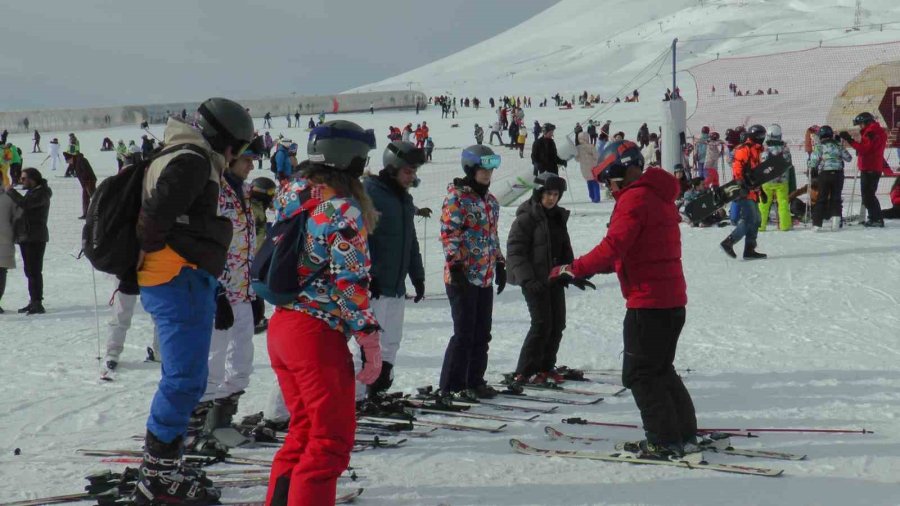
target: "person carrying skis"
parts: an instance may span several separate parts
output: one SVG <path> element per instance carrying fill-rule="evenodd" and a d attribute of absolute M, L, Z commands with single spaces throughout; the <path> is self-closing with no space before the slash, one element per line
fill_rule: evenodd
<path fill-rule="evenodd" d="M 370 306 L 368 290 L 370 261 L 367 238 L 377 219 L 377 214 L 359 181 L 375 142 L 374 132 L 347 121 L 334 119 L 311 130 L 307 146 L 308 162 L 301 175 L 282 187 L 276 198 L 276 226 L 298 216 L 306 221 L 303 251 L 298 252 L 297 275 L 301 290 L 293 301 L 276 309 L 268 328 L 268 353 L 290 415 L 289 433 L 273 459 L 266 501 L 268 506 L 322 505 L 335 503 L 337 478 L 348 466 L 355 436 L 354 370 L 347 340 L 354 337 L 367 360 L 356 378 L 369 385 L 380 376 L 381 360 L 378 323 Z"/>
<path fill-rule="evenodd" d="M 367 394 L 369 398 L 376 398 L 387 391 L 393 383 L 393 371 L 403 334 L 404 310 L 406 303 L 406 279 L 409 278 L 415 290 L 414 304 L 424 299 L 425 287 L 425 275 L 414 222 L 415 206 L 408 190 L 416 185 L 418 168 L 425 163 L 425 152 L 411 143 L 391 142 L 385 149 L 382 159 L 384 168 L 375 176 L 366 177 L 364 181 L 365 189 L 379 215 L 379 225 L 369 236 L 368 244 L 372 262 L 369 281 L 370 305 L 382 329 L 380 336 L 382 362 L 380 377 L 366 389 L 364 384 L 357 383 L 357 401 Z"/>
<path fill-rule="evenodd" d="M 887 142 L 887 133 L 870 112 L 864 112 L 857 115 L 853 121 L 854 126 L 860 127 L 859 141 L 855 140 L 847 131 L 840 132 L 839 137 L 845 141 L 856 150 L 860 181 L 862 202 L 867 211 L 867 220 L 862 224 L 866 227 L 884 227 L 880 203 L 876 194 L 884 164 L 884 152 Z"/>
<path fill-rule="evenodd" d="M 183 442 L 191 412 L 203 394 L 207 383 L 207 361 L 216 308 L 216 278 L 223 272 L 232 235 L 230 220 L 218 216 L 218 199 L 222 171 L 235 156 L 241 154 L 254 136 L 253 120 L 242 105 L 224 98 L 210 98 L 199 106 L 198 128 L 176 118 L 169 118 L 165 129 L 164 142 L 166 146 L 188 145 L 158 157 L 151 162 L 144 177 L 141 208 L 137 228 L 140 251 L 137 274 L 142 304 L 157 325 L 162 363 L 162 376 L 151 404 L 144 447 L 144 456 L 132 501 L 139 505 L 159 504 L 216 504 L 219 491 L 209 486 L 209 481 L 182 468 Z"/>
<path fill-rule="evenodd" d="M 842 210 L 842 193 L 845 175 L 844 171 L 845 163 L 851 161 L 852 157 L 845 147 L 844 141 L 835 138 L 832 127 L 828 125 L 819 126 L 817 135 L 820 142 L 815 144 L 808 160 L 811 179 L 817 181 L 819 192 L 817 200 L 812 210 L 813 231 L 821 231 L 824 218 L 830 218 L 831 231 L 837 231 L 841 228 Z"/>
<path fill-rule="evenodd" d="M 531 319 L 530 327 L 522 346 L 513 379 L 515 383 L 543 384 L 547 382 L 561 383 L 565 379 L 555 370 L 557 354 L 566 322 L 565 286 L 561 283 L 548 283 L 549 273 L 554 266 L 571 263 L 574 258 L 567 226 L 569 211 L 557 205 L 566 189 L 566 181 L 560 177 L 552 174 L 542 174 L 534 181 L 537 185 L 531 198 L 518 207 L 515 220 L 511 226 L 507 243 L 507 256 L 509 283 L 521 287 Z M 583 134 L 588 147 L 593 151 L 586 134 Z"/>
<path fill-rule="evenodd" d="M 745 239 L 743 256 L 744 260 L 765 259 L 766 255 L 756 251 L 757 239 L 760 223 L 760 213 L 756 202 L 757 198 L 757 190 L 753 188 L 744 188 L 740 197 L 733 202 L 737 209 L 737 223 L 735 228 L 729 236 L 719 244 L 729 257 L 736 258 L 733 247 L 736 242 Z M 761 125 L 752 125 L 748 131 L 746 141 L 735 148 L 732 167 L 734 179 L 742 182 L 746 185 L 751 172 L 760 162 L 760 158 L 764 149 L 763 145 L 766 135 L 766 129 Z"/>
<path fill-rule="evenodd" d="M 644 161 L 638 146 L 630 141 L 618 141 L 607 146 L 594 173 L 612 190 L 616 203 L 606 235 L 601 242 L 588 253 L 569 264 L 553 267 L 549 277 L 550 282 L 575 282 L 599 273 L 617 273 L 627 308 L 624 323 L 623 385 L 630 389 L 641 413 L 646 439 L 625 448 L 652 458 L 666 459 L 683 455 L 686 445 L 696 443 L 697 423 L 692 399 L 673 366 L 678 340 L 686 318 L 686 287 L 681 258 L 680 217 L 674 203 L 680 187 L 674 177 L 663 169 L 651 167 L 644 171 Z"/>
<path fill-rule="evenodd" d="M 779 231 L 789 231 L 792 227 L 792 221 L 789 198 L 790 190 L 790 180 L 794 178 L 792 165 L 786 173 L 771 181 L 764 183 L 761 187 L 761 198 L 758 205 L 761 218 L 759 227 L 759 231 L 765 231 L 769 220 L 769 212 L 774 198 L 777 202 Z M 790 148 L 782 141 L 782 130 L 779 124 L 772 124 L 768 129 L 765 144 L 766 146 L 760 157 L 760 162 L 764 162 L 771 156 L 782 156 L 790 165 L 792 161 Z"/>
<path fill-rule="evenodd" d="M 533 166 L 533 173 L 536 177 L 538 174 L 546 172 L 558 175 L 559 170 L 558 165 L 566 166 L 567 162 L 559 157 L 554 139 L 555 127 L 552 123 L 545 123 L 543 127 L 543 133 L 541 137 L 537 138 L 533 144 L 532 149 L 531 158 Z"/>
<path fill-rule="evenodd" d="M 440 237 L 445 257 L 444 278 L 453 321 L 453 334 L 446 348 L 440 379 L 440 390 L 443 395 L 474 399 L 495 397 L 497 392 L 485 382 L 484 375 L 487 368 L 494 294 L 492 284 L 496 280 L 498 296 L 504 290 L 507 281 L 505 263 L 498 237 L 499 202 L 489 191 L 493 171 L 500 166 L 500 156 L 484 145 L 474 145 L 462 150 L 461 163 L 465 176 L 454 180 L 448 187 L 442 208 Z"/>

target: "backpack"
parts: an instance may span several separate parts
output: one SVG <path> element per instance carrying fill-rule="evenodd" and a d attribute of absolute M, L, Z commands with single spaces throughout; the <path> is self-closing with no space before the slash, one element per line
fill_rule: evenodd
<path fill-rule="evenodd" d="M 297 215 L 287 220 L 273 224 L 267 233 L 263 243 L 255 256 L 250 268 L 251 286 L 255 293 L 271 304 L 281 306 L 293 302 L 298 294 L 323 273 L 329 264 L 325 262 L 317 271 L 302 281 L 298 279 L 297 269 L 300 263 L 301 255 L 305 253 L 304 242 L 309 211 L 305 210 Z"/>
<path fill-rule="evenodd" d="M 277 166 L 276 161 L 277 147 L 275 151 L 271 153 L 270 158 L 270 169 L 273 174 L 273 175 L 277 176 Z"/>
<path fill-rule="evenodd" d="M 187 149 L 203 156 L 209 162 L 208 154 L 197 146 L 190 144 L 181 144 L 163 148 L 158 148 L 148 157 L 125 167 L 116 175 L 106 178 L 96 189 L 91 198 L 82 233 L 82 251 L 96 270 L 116 275 L 119 279 L 134 276 L 140 249 L 140 245 L 137 235 L 137 224 L 142 204 L 142 196 L 144 177 L 147 169 L 155 158 L 180 150 Z"/>

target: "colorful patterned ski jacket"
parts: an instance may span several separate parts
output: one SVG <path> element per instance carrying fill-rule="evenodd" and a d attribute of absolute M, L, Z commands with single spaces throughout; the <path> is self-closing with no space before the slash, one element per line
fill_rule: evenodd
<path fill-rule="evenodd" d="M 448 187 L 448 192 L 442 207 L 440 239 L 442 243 L 445 256 L 444 279 L 445 283 L 450 284 L 450 265 L 460 263 L 464 264 L 468 281 L 475 286 L 488 287 L 492 286 L 496 263 L 506 263 L 501 251 L 498 235 L 499 204 L 496 198 L 488 192 L 483 198 L 463 179 L 456 179 Z"/>
<path fill-rule="evenodd" d="M 299 311 L 324 321 L 333 329 L 341 331 L 348 337 L 368 333 L 379 326 L 369 304 L 368 288 L 370 263 L 367 241 L 368 235 L 360 206 L 353 198 L 340 196 L 330 186 L 312 183 L 304 178 L 296 178 L 281 187 L 275 200 L 276 222 L 286 221 L 308 209 L 309 213 L 306 226 L 305 251 L 297 268 L 299 279 L 307 279 L 325 263 L 329 267 L 302 291 L 288 309 Z"/>
<path fill-rule="evenodd" d="M 225 268 L 219 278 L 219 282 L 225 290 L 228 299 L 231 304 L 248 302 L 255 297 L 250 282 L 250 266 L 254 258 L 256 250 L 256 231 L 253 216 L 250 205 L 250 184 L 241 181 L 242 195 L 237 192 L 226 174 L 223 179 L 219 194 L 218 204 L 220 216 L 226 217 L 231 221 L 233 233 L 227 253 Z"/>
<path fill-rule="evenodd" d="M 852 158 L 851 154 L 836 140 L 827 140 L 814 146 L 807 165 L 809 169 L 821 172 L 828 171 L 843 171 L 845 167 L 845 162 L 850 162 Z"/>

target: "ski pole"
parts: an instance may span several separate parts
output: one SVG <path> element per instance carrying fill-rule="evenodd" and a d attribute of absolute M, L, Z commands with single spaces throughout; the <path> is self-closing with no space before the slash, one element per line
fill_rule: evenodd
<path fill-rule="evenodd" d="M 853 184 L 851 190 L 850 202 L 848 208 L 848 223 L 854 218 L 853 212 L 853 208 L 855 197 L 855 192 L 857 180 L 859 179 L 859 171 L 857 170 L 855 176 L 853 180 Z"/>
<path fill-rule="evenodd" d="M 749 437 L 756 437 L 751 434 L 760 432 L 777 433 L 822 433 L 845 434 L 874 434 L 874 432 L 866 429 L 827 429 L 805 428 L 697 428 L 698 433 L 705 433 L 720 432 Z M 591 421 L 576 417 L 561 420 L 564 423 L 569 424 L 590 425 L 625 428 L 640 428 L 640 426 L 633 424 L 615 423 Z"/>

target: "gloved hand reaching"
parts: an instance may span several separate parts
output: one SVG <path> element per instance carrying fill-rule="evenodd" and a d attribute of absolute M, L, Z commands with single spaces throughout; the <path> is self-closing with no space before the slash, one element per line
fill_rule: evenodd
<path fill-rule="evenodd" d="M 853 139 L 851 135 L 848 131 L 843 131 L 839 132 L 838 137 L 849 143 L 853 141 Z"/>
<path fill-rule="evenodd" d="M 571 266 L 567 264 L 559 265 L 552 268 L 548 280 L 552 283 L 562 283 L 567 285 L 576 278 L 571 270 Z"/>
<path fill-rule="evenodd" d="M 356 379 L 362 383 L 370 385 L 377 380 L 381 372 L 382 364 L 382 359 L 380 343 L 380 336 L 378 330 L 374 330 L 356 335 L 356 340 L 362 351 L 364 360 L 362 370 L 357 374 Z"/>
<path fill-rule="evenodd" d="M 381 292 L 379 284 L 374 276 L 370 275 L 369 282 L 369 294 L 370 299 L 376 300 L 380 298 Z"/>
<path fill-rule="evenodd" d="M 583 291 L 587 288 L 592 288 L 590 289 L 596 290 L 596 286 L 592 283 L 586 279 L 580 278 L 576 278 L 571 281 L 571 285 L 576 287 Z"/>
<path fill-rule="evenodd" d="M 234 316 L 233 311 L 224 288 L 220 285 L 217 291 L 216 300 L 216 310 L 214 324 L 215 330 L 228 330 L 234 325 Z"/>

